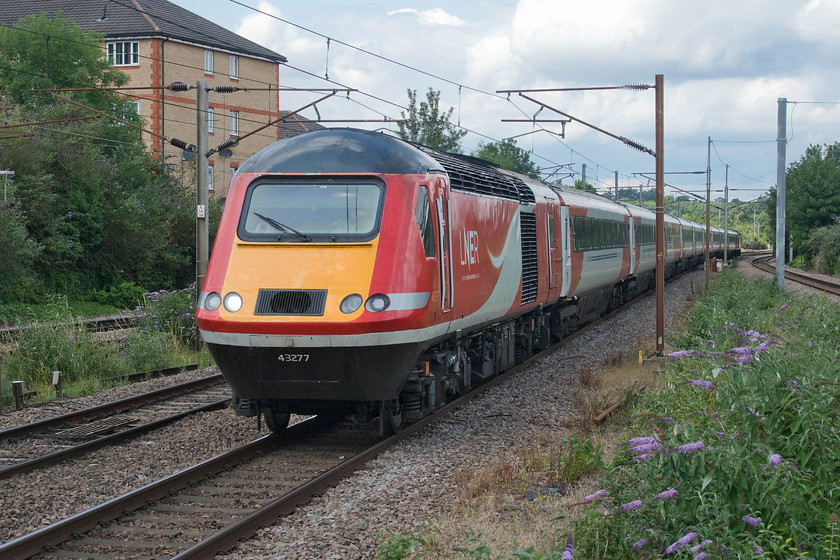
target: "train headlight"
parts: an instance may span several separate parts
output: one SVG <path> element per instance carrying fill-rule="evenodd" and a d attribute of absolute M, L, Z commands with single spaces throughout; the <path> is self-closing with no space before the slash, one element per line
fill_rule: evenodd
<path fill-rule="evenodd" d="M 358 310 L 361 306 L 363 302 L 362 296 L 358 294 L 351 294 L 343 299 L 340 305 L 340 310 L 346 314 L 350 314 Z"/>
<path fill-rule="evenodd" d="M 224 301 L 224 306 L 227 311 L 233 313 L 238 312 L 242 307 L 243 302 L 241 296 L 235 292 L 230 292 L 225 296 Z"/>
<path fill-rule="evenodd" d="M 369 297 L 365 304 L 365 309 L 370 312 L 375 312 L 373 313 L 384 311 L 390 304 L 390 300 L 386 295 L 382 294 L 376 294 Z"/>
<path fill-rule="evenodd" d="M 219 293 L 213 292 L 208 294 L 205 300 L 204 307 L 208 311 L 214 311 L 218 309 L 222 303 L 222 299 Z"/>

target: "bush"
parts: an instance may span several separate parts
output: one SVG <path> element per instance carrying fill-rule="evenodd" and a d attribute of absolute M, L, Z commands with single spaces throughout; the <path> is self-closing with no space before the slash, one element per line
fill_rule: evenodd
<path fill-rule="evenodd" d="M 113 286 L 107 289 L 92 291 L 91 298 L 96 302 L 115 307 L 119 309 L 133 309 L 143 302 L 145 290 L 133 282 L 123 282 L 116 286 Z"/>
<path fill-rule="evenodd" d="M 660 370 L 668 389 L 644 396 L 643 421 L 634 426 L 638 438 L 627 443 L 605 478 L 604 500 L 576 525 L 576 543 L 585 558 L 604 558 L 594 548 L 611 550 L 612 557 L 657 557 L 674 553 L 674 558 L 694 558 L 701 550 L 709 556 L 750 557 L 764 553 L 773 558 L 831 558 L 825 547 L 836 530 L 837 482 L 840 477 L 840 435 L 836 430 L 836 389 L 840 380 L 840 307 L 823 299 L 792 301 L 788 295 L 771 290 L 772 282 L 748 283 L 735 273 L 727 273 L 689 314 L 683 348 Z"/>
<path fill-rule="evenodd" d="M 195 283 L 187 289 L 171 291 L 165 290 L 144 294 L 145 304 L 136 308 L 137 321 L 136 326 L 141 334 L 158 331 L 168 333 L 179 343 L 186 347 L 194 347 L 197 341 L 197 328 L 194 315 L 194 307 L 196 299 L 195 290 Z"/>
<path fill-rule="evenodd" d="M 809 267 L 818 272 L 838 276 L 840 276 L 840 217 L 835 217 L 833 225 L 828 226 L 816 229 L 811 234 L 808 243 L 808 248 L 807 259 Z"/>

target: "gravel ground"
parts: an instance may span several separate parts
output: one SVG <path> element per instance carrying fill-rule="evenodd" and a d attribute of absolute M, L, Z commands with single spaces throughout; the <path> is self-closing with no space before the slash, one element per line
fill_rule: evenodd
<path fill-rule="evenodd" d="M 230 559 L 317 559 L 332 560 L 374 557 L 379 533 L 422 530 L 427 520 L 435 520 L 450 512 L 459 476 L 488 467 L 546 434 L 566 434 L 581 418 L 573 403 L 572 394 L 581 370 L 602 368 L 606 357 L 615 350 L 635 348 L 640 338 L 654 339 L 655 298 L 651 295 L 587 334 L 569 342 L 560 350 L 542 359 L 516 378 L 496 387 L 448 417 L 384 453 L 365 468 L 312 502 L 246 541 L 223 558 Z M 665 301 L 666 333 L 687 307 L 687 298 L 703 282 L 704 272 L 695 270 L 668 286 Z"/>
<path fill-rule="evenodd" d="M 290 516 L 283 518 L 224 557 L 234 559 L 327 559 L 374 558 L 379 533 L 420 530 L 428 520 L 435 520 L 450 512 L 459 476 L 486 468 L 548 434 L 563 436 L 583 420 L 572 399 L 581 371 L 601 369 L 609 355 L 619 350 L 636 348 L 640 340 L 652 342 L 654 335 L 655 298 L 652 294 L 584 336 L 568 342 L 560 350 L 542 358 L 516 378 L 494 388 L 446 418 L 386 452 L 362 470 Z M 49 469 L 3 481 L 3 506 L 0 510 L 0 541 L 4 542 L 139 487 L 255 438 L 255 419 L 236 418 L 229 409 L 195 416 L 115 449 L 105 449 Z M 666 288 L 666 335 L 683 313 L 693 292 L 703 284 L 705 273 L 701 270 L 686 274 Z M 204 370 L 99 393 L 94 396 L 60 404 L 69 410 L 87 407 L 154 386 L 161 386 L 208 373 Z M 52 408 L 40 407 L 0 416 L 0 426 L 30 421 L 57 413 Z"/>

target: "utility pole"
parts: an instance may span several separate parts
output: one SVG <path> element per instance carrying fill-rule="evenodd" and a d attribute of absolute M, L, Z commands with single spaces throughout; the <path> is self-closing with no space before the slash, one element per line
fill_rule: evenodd
<path fill-rule="evenodd" d="M 4 183 L 3 202 L 6 202 L 7 198 L 7 188 L 8 180 L 9 176 L 13 176 L 15 173 L 15 171 L 7 170 L 0 170 L 0 174 L 4 175 Z"/>
<path fill-rule="evenodd" d="M 208 200 L 209 196 L 208 185 L 208 152 L 209 138 L 207 125 L 209 105 L 208 80 L 199 80 L 196 85 L 197 97 L 196 113 L 197 119 L 197 142 L 196 175 L 197 179 L 196 192 L 197 199 L 196 214 L 196 289 L 199 293 L 202 288 L 206 274 L 209 254 Z"/>
<path fill-rule="evenodd" d="M 707 152 L 707 173 L 706 212 L 705 248 L 705 285 L 707 289 L 710 281 L 710 271 L 711 267 L 710 258 L 710 179 L 711 173 L 710 162 L 711 140 L 710 136 L 708 137 Z"/>
<path fill-rule="evenodd" d="M 776 219 L 776 277 L 777 289 L 783 292 L 785 288 L 784 273 L 785 221 L 786 161 L 786 98 L 778 98 L 777 135 L 777 196 Z"/>
<path fill-rule="evenodd" d="M 586 165 L 584 162 L 582 165 L 582 182 L 581 184 L 582 190 L 586 191 Z"/>
<path fill-rule="evenodd" d="M 725 189 L 724 212 L 724 261 L 723 266 L 726 267 L 728 263 L 728 174 L 729 164 L 726 164 L 725 171 Z"/>
<path fill-rule="evenodd" d="M 665 280 L 664 267 L 665 263 L 664 226 L 664 90 L 664 76 L 658 73 L 655 77 L 655 124 L 656 178 L 656 204 L 655 208 L 656 222 L 656 352 L 658 356 L 662 356 L 664 347 L 664 288 Z"/>
<path fill-rule="evenodd" d="M 619 202 L 619 187 L 618 172 L 616 169 L 615 174 L 615 202 Z"/>

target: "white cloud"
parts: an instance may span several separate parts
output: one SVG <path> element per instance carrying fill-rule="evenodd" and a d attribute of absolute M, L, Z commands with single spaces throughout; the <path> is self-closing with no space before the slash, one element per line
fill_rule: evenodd
<path fill-rule="evenodd" d="M 464 21 L 440 8 L 435 8 L 421 11 L 409 8 L 400 9 L 388 12 L 388 16 L 400 14 L 412 14 L 417 16 L 419 21 L 422 25 L 433 26 L 464 26 Z"/>

